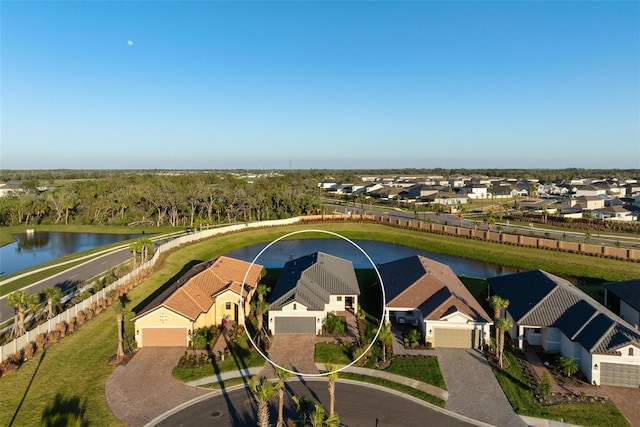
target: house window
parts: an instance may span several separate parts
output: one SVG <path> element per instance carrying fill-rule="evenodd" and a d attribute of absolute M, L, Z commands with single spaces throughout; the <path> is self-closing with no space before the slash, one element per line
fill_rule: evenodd
<path fill-rule="evenodd" d="M 293 305 L 293 310 L 296 310 L 297 308 L 297 306 L 295 302 Z"/>
<path fill-rule="evenodd" d="M 231 308 L 231 302 L 226 302 L 225 307 L 226 310 L 230 310 Z"/>
<path fill-rule="evenodd" d="M 533 328 L 532 333 L 539 334 L 541 333 L 541 328 Z"/>
<path fill-rule="evenodd" d="M 629 348 L 628 353 L 629 356 L 634 356 L 634 352 L 633 348 Z"/>
<path fill-rule="evenodd" d="M 342 296 L 337 296 L 337 301 L 340 302 L 342 301 Z"/>

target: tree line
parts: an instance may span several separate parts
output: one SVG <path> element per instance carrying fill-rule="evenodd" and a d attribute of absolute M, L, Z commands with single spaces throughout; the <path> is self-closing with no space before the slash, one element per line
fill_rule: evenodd
<path fill-rule="evenodd" d="M 317 187 L 318 176 L 311 172 L 292 172 L 288 173 L 266 175 L 249 180 L 230 173 L 157 174 L 147 173 L 112 173 L 101 177 L 59 181 L 42 191 L 46 183 L 35 179 L 23 182 L 23 191 L 16 191 L 5 197 L 0 197 L 0 226 L 51 224 L 112 225 L 162 225 L 195 227 L 199 225 L 279 219 L 320 212 L 321 208 L 319 197 L 321 193 Z"/>

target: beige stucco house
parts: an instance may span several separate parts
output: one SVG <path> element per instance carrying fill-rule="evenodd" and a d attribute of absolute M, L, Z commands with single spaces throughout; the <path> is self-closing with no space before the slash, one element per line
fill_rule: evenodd
<path fill-rule="evenodd" d="M 202 327 L 221 324 L 223 319 L 232 320 L 242 324 L 242 312 L 239 307 L 241 291 L 243 299 L 245 315 L 250 312 L 249 302 L 261 278 L 264 267 L 228 257 L 222 256 L 217 259 L 199 264 L 195 266 L 141 310 L 132 320 L 135 324 L 135 337 L 138 347 L 159 346 L 187 346 L 191 335 L 195 330 Z M 247 278 L 243 289 L 242 285 L 245 274 Z"/>

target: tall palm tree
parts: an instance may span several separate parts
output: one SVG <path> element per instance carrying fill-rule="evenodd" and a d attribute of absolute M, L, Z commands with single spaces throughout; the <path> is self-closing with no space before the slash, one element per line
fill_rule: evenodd
<path fill-rule="evenodd" d="M 292 399 L 296 407 L 296 412 L 301 416 L 301 422 L 303 426 L 306 424 L 307 418 L 309 414 L 313 409 L 314 403 L 311 399 L 306 396 L 297 397 L 299 396 L 293 396 Z"/>
<path fill-rule="evenodd" d="M 292 374 L 280 367 L 274 366 L 275 373 L 278 379 L 277 387 L 278 395 L 278 416 L 277 427 L 285 427 L 283 415 L 284 401 L 284 386 L 285 382 Z"/>
<path fill-rule="evenodd" d="M 15 336 L 20 336 L 26 333 L 25 323 L 24 323 L 26 311 L 35 307 L 39 302 L 39 296 L 35 295 L 30 296 L 23 290 L 19 290 L 12 293 L 7 296 L 7 303 L 9 306 L 13 306 L 16 311 L 17 323 L 15 323 L 11 334 Z"/>
<path fill-rule="evenodd" d="M 378 335 L 378 340 L 380 341 L 382 348 L 383 362 L 386 363 L 386 349 L 390 342 L 392 337 L 391 327 L 391 323 L 384 323 Z"/>
<path fill-rule="evenodd" d="M 63 295 L 63 294 L 60 288 L 55 286 L 43 289 L 42 293 L 44 297 L 47 301 L 47 319 L 53 318 L 55 314 L 54 311 L 54 307 L 58 307 Z"/>
<path fill-rule="evenodd" d="M 328 381 L 329 403 L 329 414 L 330 416 L 334 415 L 335 411 L 335 384 L 339 376 L 338 371 L 339 367 L 334 365 L 325 365 L 325 369 L 330 373 L 327 375 Z"/>
<path fill-rule="evenodd" d="M 119 360 L 124 356 L 124 351 L 123 344 L 124 340 L 123 333 L 123 320 L 126 309 L 125 308 L 129 300 L 126 294 L 121 296 L 116 304 L 114 304 L 114 308 L 116 315 L 117 326 L 118 342 L 117 353 L 116 355 Z"/>
<path fill-rule="evenodd" d="M 497 331 L 499 331 L 498 336 L 499 337 L 497 345 L 497 352 L 500 369 L 503 367 L 503 361 L 504 339 L 504 335 L 506 331 L 510 330 L 513 326 L 513 324 L 511 320 L 507 318 L 498 318 L 495 322 L 495 326 Z"/>
<path fill-rule="evenodd" d="M 262 342 L 263 318 L 265 313 L 269 310 L 270 306 L 269 302 L 263 301 L 258 300 L 251 303 L 251 307 L 256 317 L 257 323 L 258 334 L 257 335 L 259 346 Z"/>
<path fill-rule="evenodd" d="M 264 299 L 265 295 L 271 291 L 271 288 L 267 285 L 262 283 L 257 286 L 256 291 L 257 296 L 258 294 L 258 299 L 261 303 Z"/>
<path fill-rule="evenodd" d="M 269 427 L 269 408 L 268 404 L 270 399 L 274 397 L 276 393 L 276 386 L 270 380 L 265 377 L 260 377 L 257 383 L 252 378 L 249 383 L 251 389 L 258 408 L 258 427 Z"/>
<path fill-rule="evenodd" d="M 497 321 L 501 316 L 501 310 L 506 309 L 509 305 L 509 299 L 504 299 L 499 296 L 495 294 L 490 297 L 489 304 L 494 310 L 494 320 Z M 496 349 L 498 345 L 498 329 L 494 323 L 495 333 Z"/>

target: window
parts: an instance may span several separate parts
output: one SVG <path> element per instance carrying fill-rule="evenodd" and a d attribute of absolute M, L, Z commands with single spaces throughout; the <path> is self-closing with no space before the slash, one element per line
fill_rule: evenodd
<path fill-rule="evenodd" d="M 533 328 L 532 331 L 532 333 L 539 334 L 541 333 L 541 328 Z"/>
<path fill-rule="evenodd" d="M 226 302 L 225 306 L 226 310 L 230 310 L 231 308 L 231 302 Z"/>
<path fill-rule="evenodd" d="M 629 356 L 634 356 L 634 352 L 633 348 L 629 348 L 628 353 Z"/>
<path fill-rule="evenodd" d="M 296 310 L 297 308 L 297 306 L 295 302 L 293 305 L 293 310 Z"/>
<path fill-rule="evenodd" d="M 342 296 L 337 296 L 337 301 L 340 302 L 342 301 Z"/>

